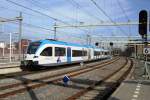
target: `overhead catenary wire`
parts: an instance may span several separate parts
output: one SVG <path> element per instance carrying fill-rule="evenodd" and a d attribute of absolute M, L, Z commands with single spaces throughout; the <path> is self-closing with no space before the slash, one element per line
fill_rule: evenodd
<path fill-rule="evenodd" d="M 129 17 L 127 16 L 126 12 L 122 6 L 119 0 L 116 0 L 123 13 L 128 21 L 130 21 Z"/>
<path fill-rule="evenodd" d="M 100 11 L 113 23 L 115 24 L 116 22 L 112 20 L 112 18 L 99 6 L 95 0 L 90 0 L 99 10 Z M 123 31 L 125 30 L 123 30 L 119 27 L 117 27 L 121 30 L 119 31 L 122 31 L 123 34 L 127 34 Z"/>
<path fill-rule="evenodd" d="M 31 11 L 39 14 L 43 16 L 45 16 L 49 18 L 54 20 L 55 21 L 60 22 L 64 24 L 71 25 L 66 22 L 54 17 L 48 15 L 37 10 L 35 10 L 20 4 L 12 1 L 10 0 L 6 0 L 6 1 L 18 6 L 19 6 L 23 8 L 27 9 Z M 85 32 L 87 31 L 79 28 L 76 28 L 83 31 Z M 73 27 L 75 28 L 77 27 Z"/>
<path fill-rule="evenodd" d="M 94 16 L 93 14 L 82 7 L 77 1 L 73 0 L 65 0 L 74 6 L 77 6 L 77 9 L 81 10 L 81 11 L 90 17 L 96 19 L 99 23 L 100 21 L 100 23 L 104 21 L 98 17 Z M 79 26 L 80 26 L 80 25 L 79 24 Z"/>
<path fill-rule="evenodd" d="M 10 1 L 12 0 L 8 0 L 6 1 Z M 57 19 L 56 17 L 54 20 Z M 74 1 L 75 0 L 73 0 L 73 1 Z M 34 9 L 33 8 L 33 10 L 34 10 Z M 38 10 L 37 9 L 37 11 L 38 11 Z M 39 12 L 40 12 L 40 11 L 39 10 Z M 47 14 L 46 13 L 46 15 L 47 15 Z M 48 16 L 49 16 L 49 15 L 48 14 Z M 66 25 L 66 22 L 65 23 Z"/>
<path fill-rule="evenodd" d="M 72 6 L 77 5 L 80 9 L 81 10 L 92 18 L 93 18 L 100 22 L 101 23 L 103 23 L 105 21 L 96 16 L 93 15 L 95 14 L 93 14 L 89 11 L 88 11 L 81 6 L 80 3 L 76 2 L 78 1 L 72 0 L 66 0 L 70 2 L 70 4 L 74 5 Z M 111 33 L 113 34 L 112 30 Z"/>
<path fill-rule="evenodd" d="M 29 27 L 29 28 L 33 27 L 34 28 L 38 28 L 46 30 L 54 31 L 55 30 L 48 29 L 44 27 L 39 26 L 30 24 L 28 23 L 23 23 L 23 25 Z M 25 9 L 31 10 L 30 8 L 27 7 L 27 9 L 26 7 L 19 4 L 19 6 L 18 3 L 16 3 L 12 1 L 13 3 L 14 4 L 21 7 L 25 8 Z M 7 0 L 5 1 L 10 1 L 11 3 L 11 0 Z M 41 13 L 39 14 L 43 15 L 43 13 Z M 34 11 L 35 13 L 35 10 L 33 10 L 31 11 Z M 56 20 L 55 17 L 54 20 Z M 37 12 L 38 13 L 40 12 Z M 45 15 L 44 14 L 44 16 L 45 16 Z M 48 17 L 48 16 L 47 15 L 47 17 Z M 58 21 L 58 20 L 57 19 L 57 21 Z M 15 24 L 15 23 L 14 22 L 14 24 Z"/>
<path fill-rule="evenodd" d="M 32 0 L 28 0 L 26 1 L 30 2 L 35 6 L 40 8 L 41 9 L 47 10 L 51 10 L 51 12 L 55 13 L 56 14 L 64 17 L 68 19 L 70 19 L 76 21 L 77 21 L 77 20 L 69 16 L 64 15 L 55 11 L 55 12 L 52 11 L 52 9 L 48 9 L 45 7 L 39 6 L 43 4 L 39 2 L 40 1 Z M 43 6 L 44 6 L 45 5 L 43 5 Z M 79 21 L 78 22 L 79 24 Z"/>
<path fill-rule="evenodd" d="M 62 23 L 67 24 L 67 23 L 61 20 L 48 15 L 44 13 L 37 10 L 35 10 L 20 4 L 12 1 L 10 0 L 5 0 L 13 4 L 21 7 L 27 9 L 31 11 L 39 14 L 43 16 L 45 16 L 49 18 Z"/>
<path fill-rule="evenodd" d="M 92 18 L 93 18 L 101 22 L 103 22 L 103 20 L 98 17 L 97 17 L 92 14 L 90 14 L 92 13 L 88 11 L 81 7 L 81 6 L 77 1 L 73 0 L 65 0 L 67 1 L 74 6 L 75 5 L 77 5 L 82 12 L 83 12 Z"/>
<path fill-rule="evenodd" d="M 127 15 L 126 12 L 122 6 L 119 0 L 116 0 L 118 4 L 126 18 L 129 23 L 130 19 Z M 131 29 L 130 25 L 129 28 L 129 34 L 130 36 Z"/>
<path fill-rule="evenodd" d="M 23 12 L 21 13 L 29 16 L 37 17 L 41 17 L 40 16 L 28 13 L 24 11 L 13 9 L 8 7 L 0 6 L 0 8 L 5 9 L 3 10 L 13 11 L 18 13 Z"/>
<path fill-rule="evenodd" d="M 55 30 L 50 29 L 40 26 L 27 23 L 23 22 L 23 24 L 22 22 L 23 26 L 30 28 L 33 28 L 42 29 L 49 32 L 50 31 L 54 32 L 53 31 Z M 58 30 L 60 31 L 57 32 L 62 33 L 69 33 L 71 32 L 66 32 Z M 2 19 L 5 20 L 9 20 L 9 19 L 1 17 L 0 16 L 1 21 Z M 11 22 L 9 23 L 16 24 L 17 24 L 17 22 Z M 35 31 L 31 31 L 29 32 L 33 32 Z M 78 38 L 77 36 L 76 38 Z"/>
<path fill-rule="evenodd" d="M 23 22 L 22 24 L 25 26 L 30 27 L 38 28 L 51 31 L 55 31 L 41 26 L 31 24 Z M 5 21 L 9 20 L 9 19 L 1 17 L 0 18 L 5 20 L 7 20 Z M 16 24 L 18 24 L 16 22 L 12 22 L 12 21 L 9 23 Z"/>
<path fill-rule="evenodd" d="M 48 28 L 37 25 L 35 25 L 23 22 L 23 25 L 29 27 L 42 29 L 46 30 L 55 31 Z M 9 11 L 15 11 L 19 13 L 22 12 L 22 11 L 17 10 L 13 9 L 11 9 L 4 7 L 0 7 L 1 8 L 5 9 Z M 29 13 L 27 13 L 23 11 L 24 12 L 22 13 L 30 16 L 38 17 L 40 17 Z M 1 17 L 0 18 L 5 20 L 9 20 L 9 19 Z M 10 23 L 16 24 L 18 23 L 12 22 Z"/>

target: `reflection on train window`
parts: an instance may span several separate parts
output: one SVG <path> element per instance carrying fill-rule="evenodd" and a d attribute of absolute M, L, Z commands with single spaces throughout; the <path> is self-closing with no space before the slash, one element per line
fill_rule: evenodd
<path fill-rule="evenodd" d="M 87 56 L 87 51 L 77 50 L 72 50 L 72 57 Z"/>
<path fill-rule="evenodd" d="M 105 55 L 108 55 L 108 52 L 105 52 Z"/>
<path fill-rule="evenodd" d="M 40 55 L 43 56 L 52 56 L 52 47 L 48 47 L 44 49 Z"/>
<path fill-rule="evenodd" d="M 42 42 L 32 42 L 34 43 L 30 43 L 30 44 L 27 51 L 28 54 L 35 54 L 36 50 L 37 50 L 41 43 Z"/>
<path fill-rule="evenodd" d="M 55 47 L 55 56 L 66 56 L 66 49 L 61 47 Z"/>
<path fill-rule="evenodd" d="M 87 56 L 87 51 L 82 51 L 82 56 Z"/>
<path fill-rule="evenodd" d="M 94 56 L 96 56 L 100 55 L 100 52 L 96 51 L 94 51 Z"/>

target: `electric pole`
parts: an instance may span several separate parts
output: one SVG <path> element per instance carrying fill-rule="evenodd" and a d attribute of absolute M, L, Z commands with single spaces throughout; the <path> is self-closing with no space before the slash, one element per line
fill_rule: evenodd
<path fill-rule="evenodd" d="M 20 12 L 19 21 L 19 60 L 21 60 L 22 47 L 22 42 L 21 44 L 22 36 L 22 20 L 23 20 L 22 16 L 22 12 Z"/>
<path fill-rule="evenodd" d="M 56 31 L 57 33 L 56 28 L 56 23 L 55 21 L 54 28 L 54 40 L 56 40 L 56 33 L 57 35 Z"/>
<path fill-rule="evenodd" d="M 13 34 L 9 33 L 10 35 L 10 42 L 9 46 L 11 47 L 9 47 L 10 51 L 10 55 L 9 53 L 10 58 L 9 59 L 11 63 L 12 54 L 12 50 L 11 52 L 12 46 L 12 36 L 11 35 Z"/>

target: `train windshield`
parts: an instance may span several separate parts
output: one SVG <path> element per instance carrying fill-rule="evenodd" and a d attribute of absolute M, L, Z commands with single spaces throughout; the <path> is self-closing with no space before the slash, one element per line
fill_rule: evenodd
<path fill-rule="evenodd" d="M 34 42 L 30 43 L 30 44 L 28 48 L 27 53 L 28 54 L 35 54 L 35 53 L 40 45 L 42 43 L 40 42 Z"/>

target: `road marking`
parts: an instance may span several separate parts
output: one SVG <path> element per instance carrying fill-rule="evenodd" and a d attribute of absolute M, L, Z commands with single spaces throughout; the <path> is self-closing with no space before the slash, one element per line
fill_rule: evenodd
<path fill-rule="evenodd" d="M 139 91 L 135 91 L 134 94 L 139 94 Z"/>
<path fill-rule="evenodd" d="M 138 82 L 138 86 L 141 86 L 140 82 L 139 84 Z"/>
<path fill-rule="evenodd" d="M 142 86 L 138 85 L 136 86 L 139 88 Z"/>
<path fill-rule="evenodd" d="M 131 100 L 136 100 L 137 97 L 138 99 L 138 97 L 140 93 L 141 92 L 139 92 L 141 87 L 141 83 L 138 83 L 136 87 L 136 90 L 135 90 Z"/>
<path fill-rule="evenodd" d="M 137 98 L 139 96 L 137 95 L 133 95 L 134 98 Z"/>
<path fill-rule="evenodd" d="M 136 91 L 139 91 L 140 89 L 141 88 L 136 88 Z"/>
<path fill-rule="evenodd" d="M 136 99 L 132 98 L 134 99 L 130 99 L 133 100 L 138 100 Z"/>

